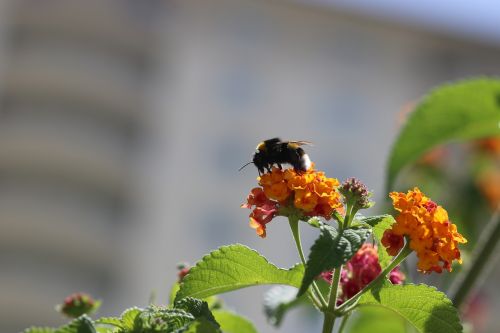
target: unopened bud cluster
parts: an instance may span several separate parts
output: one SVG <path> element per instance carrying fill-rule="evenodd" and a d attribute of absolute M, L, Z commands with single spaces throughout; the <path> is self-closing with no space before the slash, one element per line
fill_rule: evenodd
<path fill-rule="evenodd" d="M 100 306 L 100 301 L 95 301 L 90 295 L 83 293 L 75 293 L 70 295 L 65 298 L 63 304 L 59 305 L 57 308 L 58 311 L 71 318 L 76 318 L 84 314 L 88 314 L 94 312 Z"/>
<path fill-rule="evenodd" d="M 356 178 L 349 178 L 343 182 L 339 188 L 339 192 L 345 197 L 346 203 L 352 202 L 357 209 L 363 209 L 370 208 L 374 203 L 368 199 L 371 197 L 371 192 L 369 192 L 366 186 Z"/>

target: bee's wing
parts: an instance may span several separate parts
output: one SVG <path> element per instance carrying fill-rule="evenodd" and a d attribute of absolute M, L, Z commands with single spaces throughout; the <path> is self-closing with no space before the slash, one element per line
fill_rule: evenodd
<path fill-rule="evenodd" d="M 305 145 L 309 145 L 313 146 L 313 143 L 308 141 L 288 141 L 288 143 L 296 144 L 296 145 L 300 146 Z"/>

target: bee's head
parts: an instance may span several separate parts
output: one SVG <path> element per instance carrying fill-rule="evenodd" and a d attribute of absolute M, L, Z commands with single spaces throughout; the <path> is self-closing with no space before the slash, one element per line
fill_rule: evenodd
<path fill-rule="evenodd" d="M 256 166 L 260 173 L 264 173 L 264 167 L 268 164 L 266 160 L 266 156 L 265 155 L 264 150 L 257 150 L 253 156 L 252 163 Z"/>

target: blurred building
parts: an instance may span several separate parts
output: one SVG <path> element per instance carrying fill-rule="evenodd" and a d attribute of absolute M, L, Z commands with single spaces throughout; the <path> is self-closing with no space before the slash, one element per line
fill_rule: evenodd
<path fill-rule="evenodd" d="M 385 159 L 398 129 L 398 112 L 436 84 L 472 75 L 500 73 L 500 46 L 388 22 L 331 9 L 326 10 L 288 1 L 218 0 L 122 1 L 2 0 L 0 12 L 0 332 L 15 332 L 28 325 L 56 325 L 63 322 L 51 307 L 72 291 L 84 290 L 104 299 L 103 315 L 116 314 L 128 306 L 147 304 L 150 292 L 157 291 L 157 302 L 163 302 L 175 277 L 175 262 L 186 260 L 194 261 L 215 247 L 239 241 L 259 250 L 281 267 L 296 262 L 293 242 L 285 223 L 272 222 L 264 242 L 247 226 L 247 214 L 238 207 L 255 183 L 256 171 L 249 166 L 242 174 L 235 171 L 250 158 L 257 141 L 275 136 L 316 142 L 310 153 L 317 166 L 338 179 L 356 175 L 382 198 Z M 262 288 L 235 292 L 227 295 L 228 304 L 255 321 L 261 332 L 276 331 L 265 324 L 260 305 Z M 320 331 L 315 317 L 304 321 L 300 313 L 285 320 L 284 332 Z M 316 235 L 307 230 L 304 239 L 306 249 Z"/>
<path fill-rule="evenodd" d="M 148 114 L 147 87 L 152 80 L 155 25 L 163 9 L 160 3 L 153 1 L 2 1 L 0 113 L 0 332 L 15 332 L 30 322 L 45 325 L 60 323 L 52 305 L 62 301 L 63 295 L 82 288 L 100 297 L 111 298 L 120 291 L 123 272 L 120 267 L 125 254 L 120 234 L 130 221 L 131 200 L 135 182 L 134 173 L 137 143 L 141 136 L 144 118 Z"/>

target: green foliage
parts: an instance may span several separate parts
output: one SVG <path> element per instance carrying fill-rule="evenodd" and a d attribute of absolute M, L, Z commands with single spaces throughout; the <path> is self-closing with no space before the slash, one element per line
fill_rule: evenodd
<path fill-rule="evenodd" d="M 393 147 L 388 161 L 387 190 L 392 189 L 397 175 L 408 164 L 415 161 L 423 154 L 438 145 L 453 141 L 460 141 L 480 138 L 489 136 L 498 135 L 500 119 L 500 80 L 484 78 L 468 80 L 442 86 L 436 89 L 421 101 L 409 118 Z"/>
<path fill-rule="evenodd" d="M 320 273 L 337 268 L 348 261 L 357 251 L 370 235 L 371 229 L 364 227 L 344 229 L 340 231 L 329 225 L 320 226 L 321 233 L 319 237 L 313 245 L 310 252 L 301 286 L 299 287 L 298 296 L 306 292 L 308 288 L 313 281 Z"/>
<path fill-rule="evenodd" d="M 207 302 L 208 306 L 208 308 L 212 310 L 213 309 L 220 308 L 222 305 L 222 300 L 215 296 L 210 296 L 202 299 Z M 172 287 L 169 294 L 169 304 L 172 308 L 174 305 L 176 295 L 180 288 L 180 285 L 177 281 Z"/>
<path fill-rule="evenodd" d="M 118 333 L 172 333 L 195 332 L 199 333 L 203 332 L 212 333 L 220 332 L 218 324 L 209 309 L 207 302 L 192 298 L 186 298 L 175 304 L 177 308 L 171 308 L 164 306 L 160 306 L 152 305 L 143 310 L 138 308 L 132 308 L 125 311 L 120 318 L 107 317 L 98 319 L 96 322 L 100 327 L 110 327 L 116 328 Z"/>
<path fill-rule="evenodd" d="M 135 307 L 134 307 L 124 311 L 121 316 L 121 321 L 124 329 L 126 330 L 130 330 L 130 331 L 134 330 L 136 320 L 143 310 L 139 308 Z"/>
<path fill-rule="evenodd" d="M 439 333 L 443 332 L 452 333 L 457 333 L 462 332 L 462 327 L 459 320 L 458 311 L 444 293 L 437 291 L 435 288 L 424 285 L 393 285 L 387 282 L 362 295 L 357 306 L 381 306 L 394 312 L 413 326 L 418 332 L 425 333 Z"/>
<path fill-rule="evenodd" d="M 224 333 L 257 333 L 257 331 L 252 323 L 247 319 L 233 312 L 225 310 L 214 310 L 213 314 L 215 318 L 220 325 Z"/>
<path fill-rule="evenodd" d="M 304 270 L 303 265 L 297 265 L 289 269 L 281 269 L 268 262 L 268 260 L 257 252 L 241 244 L 235 244 L 221 247 L 202 258 L 195 266 L 191 268 L 190 273 L 184 278 L 179 291 L 176 296 L 176 300 L 188 297 L 204 298 L 209 296 L 239 289 L 251 286 L 267 284 L 284 284 L 298 287 L 302 278 Z"/>
<path fill-rule="evenodd" d="M 117 332 L 117 329 L 113 327 L 105 326 L 97 326 L 96 328 L 96 332 L 99 333 L 113 333 Z"/>
<path fill-rule="evenodd" d="M 124 325 L 121 319 L 120 318 L 112 317 L 103 317 L 98 319 L 94 322 L 98 325 L 103 325 L 115 327 L 122 329 L 125 329 Z"/>
<path fill-rule="evenodd" d="M 264 312 L 269 322 L 274 326 L 279 327 L 287 311 L 299 305 L 307 302 L 307 298 L 304 295 L 298 298 L 296 297 L 297 289 L 293 287 L 287 286 L 275 286 L 265 293 L 263 304 L 264 306 Z"/>
<path fill-rule="evenodd" d="M 54 333 L 56 330 L 54 328 L 44 327 L 31 327 L 24 330 L 23 333 Z"/>
<path fill-rule="evenodd" d="M 220 326 L 216 321 L 210 310 L 207 302 L 202 300 L 190 297 L 186 297 L 175 302 L 175 308 L 183 310 L 188 312 L 193 315 L 197 320 L 202 318 L 213 324 L 215 327 L 219 328 Z"/>
<path fill-rule="evenodd" d="M 365 223 L 370 225 L 374 228 L 372 230 L 374 238 L 377 242 L 377 251 L 381 267 L 384 268 L 392 261 L 392 256 L 388 255 L 386 250 L 384 246 L 380 242 L 385 231 L 390 228 L 395 221 L 394 217 L 391 215 L 385 214 L 371 217 L 367 217 L 360 220 L 361 223 Z"/>
<path fill-rule="evenodd" d="M 198 319 L 190 323 L 187 327 L 174 331 L 173 333 L 222 333 L 222 332 L 219 328 L 215 327 L 212 323 L 207 320 L 202 318 L 203 319 Z"/>
<path fill-rule="evenodd" d="M 385 229 L 394 223 L 394 219 L 391 215 L 387 214 L 382 214 L 384 215 L 379 215 L 368 217 L 363 217 L 358 221 L 363 224 L 367 224 L 374 228 L 374 232 L 377 237 L 381 237 L 382 234 Z M 381 232 L 376 233 L 376 229 Z"/>
<path fill-rule="evenodd" d="M 183 332 L 196 319 L 193 315 L 186 311 L 157 306 L 150 306 L 142 312 L 139 315 L 136 319 L 134 325 L 134 330 L 131 332 L 152 333 L 162 333 Z"/>
<path fill-rule="evenodd" d="M 348 324 L 345 332 L 354 333 L 376 333 L 380 332 L 387 333 L 407 333 L 405 325 L 405 320 L 393 312 L 381 307 L 362 307 L 349 317 Z"/>
<path fill-rule="evenodd" d="M 175 301 L 175 297 L 180 288 L 180 283 L 176 282 L 172 285 L 172 286 L 170 290 L 169 297 L 169 305 L 172 306 L 173 306 Z"/>
<path fill-rule="evenodd" d="M 96 333 L 96 330 L 92 321 L 88 316 L 84 315 L 78 318 L 73 320 L 69 323 L 56 329 L 44 328 L 31 328 L 23 332 L 26 333 Z"/>
<path fill-rule="evenodd" d="M 61 327 L 54 332 L 56 333 L 96 333 L 96 331 L 91 319 L 87 316 L 86 315 L 82 315 L 82 316 L 72 321 L 67 325 Z"/>

